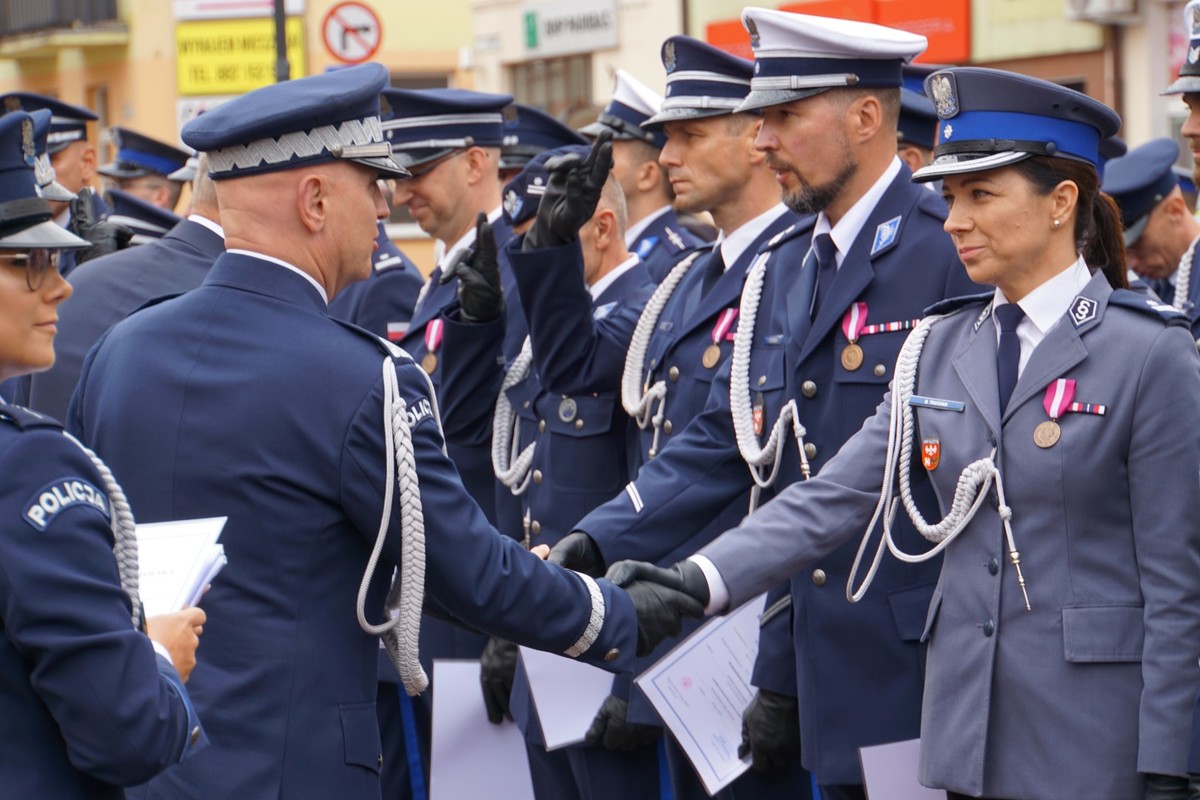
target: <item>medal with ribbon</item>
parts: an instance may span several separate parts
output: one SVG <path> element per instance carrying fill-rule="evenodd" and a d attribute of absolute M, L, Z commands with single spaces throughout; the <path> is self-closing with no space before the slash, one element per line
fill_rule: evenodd
<path fill-rule="evenodd" d="M 424 340 L 427 352 L 421 362 L 422 367 L 429 375 L 434 372 L 438 364 L 437 352 L 440 347 L 444 331 L 444 321 L 438 317 L 429 321 L 425 329 Z"/>
<path fill-rule="evenodd" d="M 721 357 L 721 349 L 719 343 L 723 340 L 730 341 L 735 337 L 731 332 L 731 328 L 739 313 L 739 308 L 728 308 L 723 310 L 718 317 L 711 334 L 712 344 L 704 350 L 702 357 L 702 364 L 707 369 L 712 369 L 720 363 Z"/>
<path fill-rule="evenodd" d="M 841 354 L 841 364 L 847 371 L 855 371 L 862 366 L 864 359 L 863 352 L 857 341 L 863 336 L 896 331 L 910 330 L 920 323 L 919 319 L 898 321 L 867 325 L 868 305 L 864 301 L 853 304 L 843 317 L 842 330 L 849 342 Z"/>
<path fill-rule="evenodd" d="M 1058 420 L 1071 404 L 1075 393 L 1076 383 L 1075 379 L 1066 379 L 1060 378 L 1051 383 L 1047 388 L 1043 401 L 1043 405 L 1050 419 L 1038 425 L 1034 432 L 1034 443 L 1041 448 L 1049 448 L 1055 445 L 1061 437 L 1061 430 Z"/>

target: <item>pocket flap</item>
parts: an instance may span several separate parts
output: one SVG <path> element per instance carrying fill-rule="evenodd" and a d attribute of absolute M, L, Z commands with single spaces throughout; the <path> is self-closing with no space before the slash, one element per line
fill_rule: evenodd
<path fill-rule="evenodd" d="M 901 588 L 887 593 L 888 600 L 900 640 L 916 642 L 922 640 L 926 633 L 927 621 L 936 584 L 931 583 Z"/>
<path fill-rule="evenodd" d="M 375 702 L 341 705 L 340 710 L 343 731 L 346 763 L 367 768 L 377 773 L 381 770 L 382 752 Z"/>
<path fill-rule="evenodd" d="M 617 401 L 615 395 L 606 393 L 601 395 L 581 395 L 563 396 L 546 394 L 538 399 L 537 404 L 541 417 L 546 420 L 548 430 L 556 434 L 577 438 L 587 437 L 609 433 L 612 426 L 613 415 Z"/>
<path fill-rule="evenodd" d="M 1094 662 L 1141 662 L 1144 641 L 1144 612 L 1142 606 L 1114 606 L 1080 606 L 1063 608 L 1062 615 L 1065 659 L 1069 662 L 1083 663 Z"/>

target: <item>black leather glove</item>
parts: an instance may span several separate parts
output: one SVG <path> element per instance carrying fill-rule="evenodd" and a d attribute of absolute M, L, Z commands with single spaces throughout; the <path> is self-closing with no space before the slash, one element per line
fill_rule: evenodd
<path fill-rule="evenodd" d="M 573 531 L 557 543 L 550 551 L 547 560 L 573 570 L 595 577 L 601 576 L 605 570 L 604 559 L 593 539 L 587 534 L 581 531 Z"/>
<path fill-rule="evenodd" d="M 599 135 L 586 158 L 581 159 L 576 153 L 551 158 L 545 165 L 549 175 L 534 224 L 526 235 L 522 246 L 523 250 L 564 246 L 576 240 L 580 229 L 594 214 L 604 185 L 612 168 L 612 132 L 606 131 Z"/>
<path fill-rule="evenodd" d="M 760 688 L 757 694 L 744 711 L 742 726 L 742 741 L 738 749 L 739 759 L 751 754 L 753 770 L 764 772 L 783 768 L 797 758 L 800 752 L 800 737 L 797 698 Z"/>
<path fill-rule="evenodd" d="M 475 242 L 473 247 L 463 249 L 443 272 L 438 284 L 443 284 L 457 277 L 459 281 L 457 291 L 463 321 L 470 323 L 487 323 L 496 320 L 504 312 L 505 306 L 500 280 L 496 243 L 490 224 L 482 211 L 477 217 Z"/>
<path fill-rule="evenodd" d="M 67 228 L 72 233 L 90 242 L 91 247 L 77 251 L 75 261 L 77 265 L 101 256 L 109 254 L 128 247 L 134 232 L 123 225 L 95 218 L 94 207 L 94 190 L 85 186 L 69 204 L 70 218 Z"/>
<path fill-rule="evenodd" d="M 1200 774 L 1189 774 L 1188 788 L 1189 786 L 1188 800 L 1200 800 Z"/>
<path fill-rule="evenodd" d="M 698 618 L 703 616 L 709 593 L 707 583 L 698 566 L 691 562 L 680 562 L 667 570 L 644 562 L 621 561 L 611 567 L 606 576 L 612 582 L 625 590 L 635 606 L 638 628 L 637 656 L 649 655 L 660 642 L 679 633 L 683 616 Z"/>
<path fill-rule="evenodd" d="M 481 683 L 483 696 L 489 722 L 500 725 L 505 718 L 511 720 L 510 699 L 515 674 L 518 645 L 493 637 L 487 642 L 481 655 Z"/>
<path fill-rule="evenodd" d="M 610 694 L 603 703 L 586 734 L 586 741 L 593 744 L 601 744 L 608 750 L 620 752 L 628 752 L 655 742 L 660 734 L 660 730 L 653 726 L 627 722 L 628 700 Z"/>
<path fill-rule="evenodd" d="M 1146 786 L 1143 800 L 1189 800 L 1189 779 L 1185 777 L 1147 773 L 1146 778 Z"/>

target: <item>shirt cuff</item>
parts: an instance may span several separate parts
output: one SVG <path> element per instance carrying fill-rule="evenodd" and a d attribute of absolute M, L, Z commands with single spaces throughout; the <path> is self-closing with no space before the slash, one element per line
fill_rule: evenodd
<path fill-rule="evenodd" d="M 175 666 L 168 650 L 163 644 L 153 639 L 149 639 L 155 652 L 165 658 L 173 667 Z"/>
<path fill-rule="evenodd" d="M 723 613 L 728 607 L 730 599 L 728 588 L 715 565 L 705 555 L 695 554 L 686 559 L 698 565 L 705 578 L 709 589 L 709 602 L 705 609 L 705 613 L 709 615 Z"/>

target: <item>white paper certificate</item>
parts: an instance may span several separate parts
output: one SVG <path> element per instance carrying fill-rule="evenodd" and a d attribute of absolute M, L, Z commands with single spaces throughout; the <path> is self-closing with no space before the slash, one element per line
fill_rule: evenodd
<path fill-rule="evenodd" d="M 525 668 L 534 705 L 543 734 L 547 751 L 582 742 L 601 705 L 610 693 L 614 674 L 561 655 L 520 647 L 520 656 Z"/>
<path fill-rule="evenodd" d="M 860 760 L 862 765 L 866 792 L 870 800 L 946 800 L 946 791 L 927 788 L 918 782 L 918 772 L 920 757 L 920 739 L 860 748 Z"/>
<path fill-rule="evenodd" d="M 139 572 L 139 592 L 147 617 L 170 613 L 198 603 L 206 587 L 225 564 L 224 548 L 217 541 L 228 518 L 217 517 L 137 525 Z"/>
<path fill-rule="evenodd" d="M 756 692 L 750 680 L 758 645 L 759 619 L 766 596 L 759 596 L 728 615 L 710 620 L 635 680 L 647 696 L 690 760 L 709 794 L 715 794 L 749 769 L 750 761 L 737 758 L 737 750 L 741 740 L 742 714 Z"/>

